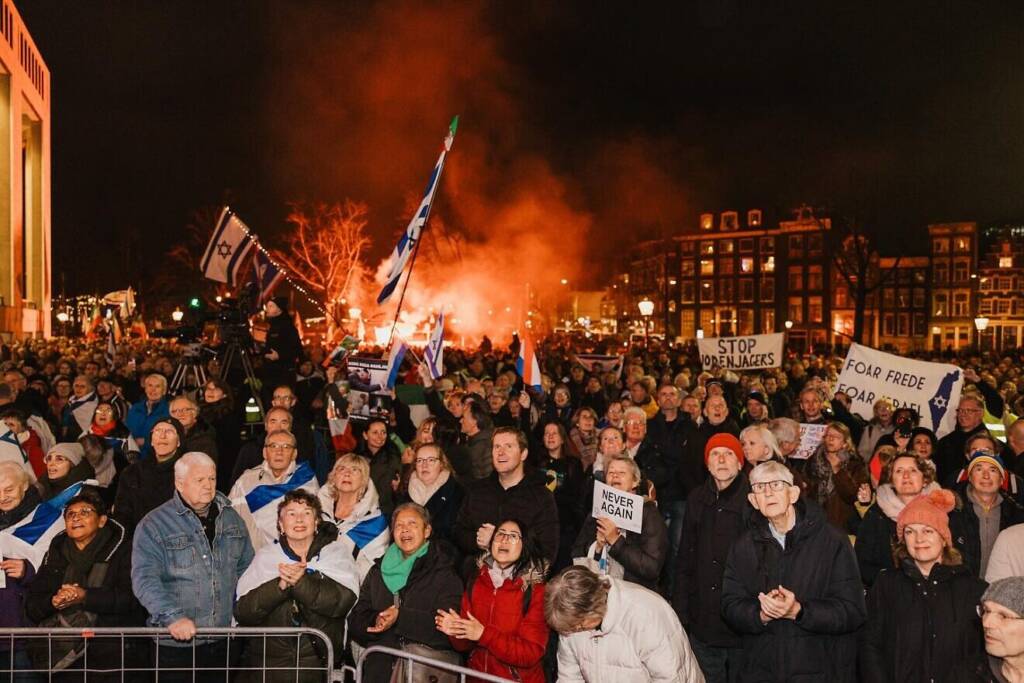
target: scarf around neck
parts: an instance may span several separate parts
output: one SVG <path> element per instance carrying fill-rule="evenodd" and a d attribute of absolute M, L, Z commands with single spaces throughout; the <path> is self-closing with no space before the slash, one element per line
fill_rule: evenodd
<path fill-rule="evenodd" d="M 413 501 L 424 507 L 437 491 L 446 484 L 449 478 L 450 474 L 448 470 L 442 469 L 436 480 L 431 485 L 423 484 L 415 470 L 410 477 L 408 485 L 408 494 Z"/>
<path fill-rule="evenodd" d="M 426 554 L 429 547 L 429 541 L 423 544 L 419 549 L 406 559 L 397 544 L 392 543 L 388 548 L 382 560 L 381 567 L 382 579 L 389 590 L 395 594 L 402 590 L 406 585 L 413 566 L 418 559 Z"/>

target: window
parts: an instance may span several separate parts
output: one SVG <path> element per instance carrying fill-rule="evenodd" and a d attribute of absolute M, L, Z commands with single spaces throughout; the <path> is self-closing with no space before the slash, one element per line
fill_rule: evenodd
<path fill-rule="evenodd" d="M 740 309 L 738 312 L 738 334 L 743 335 L 750 335 L 754 333 L 754 313 L 752 309 Z"/>
<path fill-rule="evenodd" d="M 775 295 L 774 287 L 775 283 L 773 278 L 769 277 L 763 277 L 760 281 L 760 300 L 765 303 L 773 303 L 775 299 L 774 293 Z"/>
<path fill-rule="evenodd" d="M 753 257 L 744 257 L 740 259 L 740 271 L 745 274 L 749 274 L 753 272 Z"/>
<path fill-rule="evenodd" d="M 979 290 L 984 291 L 989 291 L 993 289 L 994 282 L 993 278 L 980 278 L 979 283 Z"/>
<path fill-rule="evenodd" d="M 716 313 L 716 317 L 719 327 L 719 336 L 729 336 L 735 334 L 736 317 L 734 309 L 726 308 L 721 308 Z"/>
<path fill-rule="evenodd" d="M 807 236 L 807 249 L 809 258 L 817 258 L 822 255 L 823 245 L 823 236 L 819 233 L 815 233 Z"/>
<path fill-rule="evenodd" d="M 993 301 L 989 299 L 984 299 L 979 301 L 979 314 L 983 316 L 992 314 L 993 306 Z"/>
<path fill-rule="evenodd" d="M 971 249 L 971 241 L 969 237 L 956 237 L 954 240 L 954 250 L 958 252 L 969 252 Z"/>
<path fill-rule="evenodd" d="M 694 259 L 690 258 L 683 258 L 680 263 L 680 275 L 685 278 L 694 276 L 696 272 L 696 265 Z"/>
<path fill-rule="evenodd" d="M 932 245 L 933 249 L 933 253 L 940 254 L 944 254 L 949 252 L 949 238 L 937 238 L 933 240 Z"/>
<path fill-rule="evenodd" d="M 926 336 L 927 332 L 925 315 L 922 313 L 913 313 L 913 335 L 919 338 L 923 338 Z"/>
<path fill-rule="evenodd" d="M 887 336 L 895 336 L 895 315 L 891 313 L 886 313 L 883 317 L 883 333 Z"/>
<path fill-rule="evenodd" d="M 695 241 L 682 241 L 680 244 L 681 254 L 693 255 L 695 248 Z"/>
<path fill-rule="evenodd" d="M 795 323 L 801 323 L 803 320 L 803 299 L 800 297 L 790 297 L 788 301 L 788 319 Z"/>
<path fill-rule="evenodd" d="M 969 294 L 964 292 L 957 292 L 953 294 L 952 315 L 955 317 L 964 317 L 969 315 Z"/>
<path fill-rule="evenodd" d="M 700 303 L 714 303 L 714 284 L 706 281 L 701 283 L 700 294 Z"/>
<path fill-rule="evenodd" d="M 838 285 L 834 290 L 834 294 L 833 299 L 835 308 L 848 308 L 852 306 L 849 300 L 848 290 L 845 285 Z"/>
<path fill-rule="evenodd" d="M 949 279 L 949 264 L 946 262 L 939 262 L 934 264 L 933 270 L 934 282 L 938 285 L 944 285 L 948 283 Z"/>
<path fill-rule="evenodd" d="M 807 286 L 808 289 L 817 291 L 822 289 L 823 283 L 822 266 L 818 265 L 813 265 L 808 267 Z"/>
<path fill-rule="evenodd" d="M 821 296 L 813 296 L 809 298 L 809 303 L 808 307 L 809 311 L 809 321 L 812 323 L 821 323 L 823 320 L 823 300 Z"/>
<path fill-rule="evenodd" d="M 718 267 L 720 275 L 731 275 L 734 271 L 734 260 L 732 256 L 728 256 L 720 258 Z"/>
<path fill-rule="evenodd" d="M 803 257 L 803 247 L 804 241 L 802 235 L 791 235 L 789 238 L 789 250 L 791 257 Z"/>
<path fill-rule="evenodd" d="M 683 281 L 681 284 L 681 301 L 684 303 L 693 303 L 695 300 L 695 286 L 693 281 Z"/>
<path fill-rule="evenodd" d="M 949 315 L 948 302 L 948 297 L 946 293 L 935 293 L 933 296 L 933 315 L 940 317 Z"/>
<path fill-rule="evenodd" d="M 924 285 L 926 281 L 926 272 L 921 269 L 915 269 L 913 273 L 913 284 Z"/>
<path fill-rule="evenodd" d="M 773 273 L 775 270 L 775 256 L 769 256 L 767 257 L 761 257 L 761 271 L 764 273 Z"/>
<path fill-rule="evenodd" d="M 897 289 L 897 307 L 903 309 L 910 307 L 910 295 L 909 290 L 903 288 Z"/>
<path fill-rule="evenodd" d="M 706 336 L 715 336 L 714 318 L 714 314 L 713 310 L 707 309 L 702 309 L 700 315 L 700 326 Z"/>
<path fill-rule="evenodd" d="M 901 337 L 907 337 L 910 333 L 910 317 L 908 313 L 899 313 L 897 320 L 897 335 Z"/>
<path fill-rule="evenodd" d="M 739 249 L 740 253 L 751 253 L 753 250 L 753 238 L 743 238 L 739 240 Z"/>
<path fill-rule="evenodd" d="M 1009 277 L 1000 277 L 996 279 L 996 288 L 1000 290 L 1009 290 L 1013 289 L 1012 284 L 1012 279 Z"/>
<path fill-rule="evenodd" d="M 1010 300 L 1006 299 L 998 299 L 996 303 L 996 313 L 999 315 L 1008 315 L 1010 311 Z"/>
<path fill-rule="evenodd" d="M 714 254 L 714 241 L 700 241 L 700 251 L 701 255 L 710 255 Z"/>
<path fill-rule="evenodd" d="M 762 333 L 766 334 L 775 332 L 775 311 L 771 309 L 762 310 L 761 317 L 762 315 Z"/>
<path fill-rule="evenodd" d="M 803 269 L 799 266 L 790 266 L 788 273 L 788 286 L 791 291 L 799 291 L 803 289 Z"/>
<path fill-rule="evenodd" d="M 733 303 L 734 299 L 734 280 L 721 280 L 719 283 L 719 301 L 723 303 Z"/>
<path fill-rule="evenodd" d="M 744 303 L 748 303 L 753 301 L 754 293 L 753 280 L 749 278 L 740 279 L 740 301 Z"/>
<path fill-rule="evenodd" d="M 999 268 L 1013 268 L 1013 256 L 1000 256 L 999 259 Z"/>
<path fill-rule="evenodd" d="M 701 228 L 703 230 L 709 230 L 713 229 L 714 222 L 714 218 L 713 214 L 709 213 L 701 214 L 700 220 Z"/>
<path fill-rule="evenodd" d="M 762 214 L 761 210 L 756 209 L 747 211 L 747 223 L 749 227 L 757 227 L 761 226 L 762 220 Z M 742 334 L 749 334 L 747 333 L 741 333 Z"/>
<path fill-rule="evenodd" d="M 731 240 L 719 240 L 719 254 L 730 254 L 734 253 L 734 241 L 730 239 Z"/>
<path fill-rule="evenodd" d="M 701 259 L 700 264 L 700 271 L 701 275 L 714 275 L 714 261 L 711 259 Z"/>
<path fill-rule="evenodd" d="M 962 284 L 967 282 L 969 278 L 969 263 L 965 260 L 958 260 L 954 263 L 953 282 Z"/>
<path fill-rule="evenodd" d="M 908 284 L 910 281 L 910 271 L 904 268 L 899 268 L 897 272 L 896 280 L 901 284 Z"/>
<path fill-rule="evenodd" d="M 925 308 L 925 290 L 921 288 L 915 288 L 912 292 L 912 304 L 914 308 Z"/>
<path fill-rule="evenodd" d="M 685 309 L 681 311 L 681 325 L 680 334 L 685 338 L 691 339 L 695 337 L 696 320 L 695 311 L 692 309 Z"/>
<path fill-rule="evenodd" d="M 721 229 L 724 231 L 730 231 L 738 229 L 738 214 L 734 211 L 729 212 L 723 212 L 721 218 Z"/>
<path fill-rule="evenodd" d="M 760 237 L 760 250 L 762 254 L 770 254 L 774 253 L 775 249 L 775 241 L 774 237 Z"/>

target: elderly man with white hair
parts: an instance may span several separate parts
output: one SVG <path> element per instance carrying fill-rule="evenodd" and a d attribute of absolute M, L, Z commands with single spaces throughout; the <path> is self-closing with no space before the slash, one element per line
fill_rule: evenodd
<path fill-rule="evenodd" d="M 206 639 L 196 644 L 194 656 L 190 641 L 196 636 L 197 628 L 230 626 L 236 583 L 252 560 L 254 552 L 244 523 L 227 498 L 216 491 L 216 465 L 209 456 L 195 451 L 182 456 L 174 465 L 175 492 L 170 500 L 148 513 L 139 524 L 134 537 L 132 560 L 132 584 L 135 595 L 148 612 L 150 626 L 167 627 L 174 640 L 170 643 L 161 642 L 159 650 L 160 669 L 185 667 L 181 680 L 192 680 L 190 668 L 223 667 L 228 660 L 227 640 Z"/>

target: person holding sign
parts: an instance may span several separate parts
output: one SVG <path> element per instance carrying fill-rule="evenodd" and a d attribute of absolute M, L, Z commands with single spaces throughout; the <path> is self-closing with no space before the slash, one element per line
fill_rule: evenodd
<path fill-rule="evenodd" d="M 756 466 L 750 475 L 750 504 L 761 514 L 753 516 L 751 528 L 738 537 L 728 556 L 722 584 L 722 614 L 725 622 L 744 637 L 744 667 L 740 680 L 761 681 L 785 681 L 798 680 L 852 683 L 856 680 L 857 631 L 866 620 L 865 600 L 854 551 L 845 535 L 827 523 L 824 512 L 817 504 L 800 500 L 800 489 L 793 484 L 793 474 L 781 463 L 767 462 Z"/>
<path fill-rule="evenodd" d="M 620 528 L 609 518 L 590 517 L 585 521 L 573 547 L 574 564 L 581 564 L 654 590 L 667 556 L 669 544 L 667 527 L 656 505 L 647 499 L 643 504 L 641 528 L 639 533 L 628 532 Z M 606 458 L 605 480 L 608 486 L 617 491 L 634 494 L 641 481 L 640 469 L 634 460 L 627 455 L 614 455 Z M 625 506 L 634 501 L 626 499 Z M 595 499 L 599 495 L 595 489 Z"/>

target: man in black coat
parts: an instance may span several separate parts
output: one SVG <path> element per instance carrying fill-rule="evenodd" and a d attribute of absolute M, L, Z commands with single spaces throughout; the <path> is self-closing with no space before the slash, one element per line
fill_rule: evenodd
<path fill-rule="evenodd" d="M 471 561 L 480 551 L 488 548 L 496 525 L 507 519 L 516 519 L 536 533 L 544 555 L 552 566 L 557 556 L 560 533 L 558 512 L 553 493 L 547 488 L 545 474 L 535 471 L 526 472 L 527 438 L 521 431 L 511 428 L 497 428 L 492 435 L 492 457 L 494 470 L 489 476 L 471 483 L 467 489 L 455 526 L 455 539 L 460 550 L 468 556 L 463 568 L 468 572 L 475 571 L 475 561 Z"/>
<path fill-rule="evenodd" d="M 856 679 L 857 631 L 866 620 L 865 599 L 853 549 L 847 537 L 829 524 L 823 510 L 814 503 L 800 500 L 800 489 L 793 484 L 793 475 L 783 464 L 771 461 L 760 464 L 750 472 L 750 502 L 761 515 L 754 515 L 751 528 L 739 537 L 729 554 L 723 580 L 722 614 L 726 623 L 744 638 L 744 668 L 742 681 L 828 681 L 836 683 L 853 683 Z"/>
<path fill-rule="evenodd" d="M 263 362 L 261 372 L 263 400 L 265 406 L 270 404 L 274 388 L 284 383 L 293 381 L 299 360 L 302 355 L 302 345 L 297 330 L 289 312 L 287 297 L 280 296 L 272 298 L 266 305 L 265 310 L 269 324 L 263 351 Z"/>
<path fill-rule="evenodd" d="M 1019 680 L 1024 673 L 1024 577 L 1007 577 L 992 583 L 981 596 L 980 607 L 981 623 L 985 637 L 985 651 L 976 657 L 964 660 L 952 669 L 944 680 L 948 683 L 1002 683 Z"/>
<path fill-rule="evenodd" d="M 740 534 L 748 528 L 753 511 L 748 501 L 749 483 L 742 469 L 744 458 L 741 444 L 731 434 L 718 435 L 709 441 L 706 465 L 711 475 L 702 485 L 690 492 L 686 505 L 681 546 L 674 567 L 676 589 L 673 594 L 673 605 L 689 637 L 690 644 L 708 683 L 736 681 L 742 668 L 742 640 L 723 620 L 721 614 L 722 579 L 730 548 Z"/>
<path fill-rule="evenodd" d="M 956 429 L 939 439 L 933 461 L 936 466 L 938 482 L 946 483 L 956 476 L 966 463 L 965 447 L 967 440 L 977 434 L 989 432 L 984 422 L 986 407 L 985 400 L 975 392 L 962 395 L 956 410 Z"/>
<path fill-rule="evenodd" d="M 707 397 L 703 410 L 704 420 L 687 441 L 683 454 L 683 458 L 678 471 L 678 479 L 684 498 L 694 489 L 704 483 L 707 473 L 704 463 L 704 450 L 709 439 L 718 433 L 727 433 L 737 437 L 740 431 L 738 425 L 730 416 L 728 404 L 723 396 L 716 395 Z"/>

